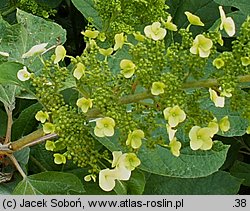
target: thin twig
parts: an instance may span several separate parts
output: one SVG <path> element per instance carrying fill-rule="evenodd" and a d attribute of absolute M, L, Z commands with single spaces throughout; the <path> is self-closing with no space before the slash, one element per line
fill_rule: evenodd
<path fill-rule="evenodd" d="M 5 139 L 4 144 L 6 144 L 10 142 L 11 140 L 11 131 L 13 122 L 12 115 L 12 109 L 7 106 L 5 106 L 5 111 L 6 109 L 8 119 L 7 124 L 6 136 Z"/>
<path fill-rule="evenodd" d="M 22 176 L 24 178 L 28 177 L 27 176 L 24 172 L 23 170 L 16 159 L 13 154 L 9 154 L 8 156 L 11 160 L 19 172 Z"/>

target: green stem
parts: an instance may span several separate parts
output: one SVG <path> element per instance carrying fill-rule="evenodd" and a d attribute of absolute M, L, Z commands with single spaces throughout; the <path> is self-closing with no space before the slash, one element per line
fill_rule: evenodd
<path fill-rule="evenodd" d="M 25 136 L 18 140 L 10 143 L 9 145 L 9 149 L 13 151 L 17 151 L 22 149 L 22 148 L 31 146 L 42 142 L 49 139 L 56 138 L 57 136 L 57 134 L 50 134 L 44 135 L 44 133 L 42 129 L 38 129 L 32 133 L 26 136 Z"/>
<path fill-rule="evenodd" d="M 123 97 L 119 100 L 120 104 L 127 104 L 141 101 L 142 100 L 150 98 L 153 98 L 153 95 L 152 94 L 147 92 L 142 92 L 144 93 L 139 93 L 131 95 L 130 95 Z"/>
<path fill-rule="evenodd" d="M 196 88 L 203 88 L 201 87 L 207 88 L 215 86 L 218 86 L 219 84 L 217 79 L 209 79 L 205 80 L 191 82 L 188 82 L 183 84 L 183 89 Z M 250 82 L 250 75 L 246 75 L 244 76 L 240 76 L 238 77 L 238 81 L 241 83 Z"/>

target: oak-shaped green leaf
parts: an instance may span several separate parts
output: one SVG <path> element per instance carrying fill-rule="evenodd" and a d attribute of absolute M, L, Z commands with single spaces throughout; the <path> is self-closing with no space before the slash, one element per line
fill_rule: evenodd
<path fill-rule="evenodd" d="M 36 174 L 29 176 L 21 181 L 16 187 L 13 192 L 13 194 L 20 195 L 39 195 L 43 194 L 48 195 L 54 195 L 67 194 L 74 193 L 81 194 L 85 191 L 82 183 L 78 177 L 70 173 L 56 172 L 50 171 L 52 172 L 44 172 L 37 174 Z"/>

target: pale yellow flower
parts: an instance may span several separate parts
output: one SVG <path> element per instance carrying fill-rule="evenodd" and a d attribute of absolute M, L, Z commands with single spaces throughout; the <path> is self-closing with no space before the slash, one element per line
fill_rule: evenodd
<path fill-rule="evenodd" d="M 186 115 L 184 111 L 177 105 L 173 107 L 171 107 L 173 108 L 169 107 L 163 110 L 164 117 L 168 122 L 168 124 L 172 127 L 176 127 L 179 123 L 183 122 L 186 118 Z"/>
<path fill-rule="evenodd" d="M 219 127 L 216 117 L 213 121 L 209 122 L 208 127 L 209 128 L 211 133 L 210 134 L 212 138 L 217 132 L 218 134 L 219 128 Z"/>
<path fill-rule="evenodd" d="M 189 134 L 190 142 L 190 146 L 192 150 L 196 150 L 200 149 L 203 150 L 209 150 L 211 149 L 213 144 L 211 134 L 211 128 L 205 127 L 206 128 L 202 128 L 198 126 L 193 126 L 190 131 Z"/>
<path fill-rule="evenodd" d="M 88 109 L 91 108 L 92 108 L 93 104 L 93 102 L 92 104 L 93 99 L 86 98 L 82 97 L 83 98 L 78 99 L 76 103 L 76 104 L 80 109 L 81 107 L 81 109 L 83 113 L 87 113 Z"/>
<path fill-rule="evenodd" d="M 166 29 L 162 28 L 161 29 L 161 25 L 160 22 L 155 22 L 151 25 L 147 26 L 144 28 L 144 32 L 146 36 L 147 37 L 151 39 L 155 40 L 155 41 L 164 39 L 164 36 L 165 38 L 167 32 Z"/>
<path fill-rule="evenodd" d="M 187 17 L 187 18 L 191 25 L 204 26 L 204 23 L 201 21 L 199 17 L 187 11 L 186 10 L 185 14 Z"/>
<path fill-rule="evenodd" d="M 210 98 L 214 103 L 216 107 L 222 107 L 220 108 L 224 107 L 225 103 L 225 97 L 218 96 L 217 92 L 210 88 L 209 87 Z"/>
<path fill-rule="evenodd" d="M 120 151 L 115 151 L 111 154 L 113 154 L 113 158 L 112 167 L 115 167 L 116 171 L 117 169 L 116 176 L 118 180 L 128 180 L 129 180 L 129 179 L 131 175 L 131 170 L 126 168 L 125 163 L 125 159 L 127 155 L 127 153 L 122 154 L 122 152 Z"/>
<path fill-rule="evenodd" d="M 98 137 L 102 137 L 109 136 L 109 137 L 114 135 L 114 132 L 115 122 L 112 118 L 108 117 L 104 117 L 104 118 L 99 119 L 96 121 L 96 125 L 94 129 L 94 134 Z"/>
<path fill-rule="evenodd" d="M 56 147 L 54 141 L 51 141 L 47 140 L 45 145 L 45 149 L 49 151 L 53 151 Z"/>
<path fill-rule="evenodd" d="M 40 123 L 45 123 L 45 121 L 49 119 L 49 115 L 48 112 L 38 111 L 35 116 L 36 120 L 42 122 Z"/>
<path fill-rule="evenodd" d="M 96 30 L 91 31 L 93 30 L 86 30 L 80 33 L 87 37 L 93 39 L 97 38 L 100 32 Z"/>
<path fill-rule="evenodd" d="M 55 50 L 55 55 L 54 64 L 56 64 L 62 60 L 64 60 L 65 56 L 66 56 L 66 52 L 65 48 L 61 45 L 58 45 Z"/>
<path fill-rule="evenodd" d="M 90 174 L 88 176 L 87 174 L 84 178 L 84 179 L 86 182 L 90 182 L 92 179 L 95 183 L 96 181 L 96 175 Z"/>
<path fill-rule="evenodd" d="M 141 161 L 140 160 L 135 153 L 125 153 L 126 157 L 125 155 L 124 161 L 124 165 L 126 168 L 127 169 L 131 171 L 132 171 L 141 164 Z"/>
<path fill-rule="evenodd" d="M 204 58 L 208 57 L 210 55 L 210 51 L 213 45 L 212 39 L 211 41 L 210 39 L 205 37 L 204 35 L 200 34 L 199 35 L 198 34 L 193 42 L 193 46 L 190 48 L 190 52 L 193 54 L 197 54 L 201 57 Z"/>
<path fill-rule="evenodd" d="M 17 73 L 17 78 L 21 81 L 26 81 L 30 79 L 31 75 L 30 71 L 29 73 L 26 66 L 24 66 L 23 69 L 19 70 Z"/>
<path fill-rule="evenodd" d="M 166 124 L 167 132 L 168 132 L 168 136 L 170 141 L 174 139 L 175 134 L 177 130 L 172 129 L 172 127 L 168 124 Z"/>
<path fill-rule="evenodd" d="M 36 45 L 32 47 L 29 51 L 23 54 L 22 56 L 23 60 L 24 58 L 28 58 L 33 56 L 41 54 L 45 51 L 46 51 L 46 46 L 49 44 L 47 43 L 43 43 Z"/>
<path fill-rule="evenodd" d="M 219 6 L 219 10 L 221 19 L 220 30 L 222 30 L 224 28 L 227 34 L 231 37 L 235 34 L 235 24 L 232 18 L 230 17 L 226 17 L 225 13 L 222 7 L 223 6 Z"/>
<path fill-rule="evenodd" d="M 172 19 L 171 15 L 169 15 L 166 22 L 162 19 L 161 20 L 164 26 L 169 30 L 173 31 L 177 31 L 178 30 L 176 25 L 173 23 L 172 24 Z"/>
<path fill-rule="evenodd" d="M 250 57 L 241 57 L 241 62 L 243 66 L 247 66 L 250 65 Z"/>
<path fill-rule="evenodd" d="M 214 65 L 217 69 L 221 69 L 225 64 L 222 58 L 215 58 L 217 59 L 213 60 L 213 67 Z"/>
<path fill-rule="evenodd" d="M 164 88 L 166 87 L 164 83 L 160 82 L 153 82 L 151 89 L 151 93 L 154 95 L 158 95 L 164 93 Z"/>
<path fill-rule="evenodd" d="M 222 118 L 219 122 L 219 127 L 222 132 L 227 132 L 230 128 L 230 122 L 228 116 L 226 116 Z"/>
<path fill-rule="evenodd" d="M 121 72 L 125 78 L 131 78 L 133 75 L 135 71 L 136 66 L 135 65 L 132 61 L 127 59 L 122 59 L 124 60 L 121 60 L 120 64 Z"/>
<path fill-rule="evenodd" d="M 170 142 L 169 144 L 170 150 L 173 155 L 177 157 L 179 157 L 180 153 L 181 146 L 181 142 L 177 141 L 176 137 L 174 137 Z"/>
<path fill-rule="evenodd" d="M 4 57 L 9 57 L 9 53 L 0 51 L 0 55 Z"/>
<path fill-rule="evenodd" d="M 51 123 L 48 122 L 43 125 L 43 130 L 45 134 L 54 133 L 55 131 L 55 125 Z"/>
<path fill-rule="evenodd" d="M 136 40 L 141 42 L 144 41 L 145 37 L 145 36 L 140 33 L 142 32 L 140 32 L 133 33 L 134 36 Z"/>
<path fill-rule="evenodd" d="M 123 34 L 125 33 L 119 33 L 121 34 L 116 34 L 114 40 L 115 38 L 115 42 L 114 49 L 115 51 L 122 48 L 126 41 L 127 41 L 127 37 Z"/>
<path fill-rule="evenodd" d="M 110 56 L 113 52 L 114 49 L 112 48 L 105 49 L 101 48 L 99 50 L 100 54 L 104 55 L 105 57 Z"/>
<path fill-rule="evenodd" d="M 250 126 L 248 126 L 246 130 L 246 133 L 249 134 L 250 134 Z"/>
<path fill-rule="evenodd" d="M 85 69 L 86 69 L 85 65 L 80 62 L 78 63 L 77 64 L 75 69 L 74 70 L 73 75 L 76 79 L 77 77 L 77 80 L 81 80 L 80 79 L 85 73 Z"/>
<path fill-rule="evenodd" d="M 56 153 L 52 156 L 54 156 L 54 163 L 59 165 L 60 164 L 65 164 L 66 162 L 66 157 L 64 155 L 57 153 Z"/>
<path fill-rule="evenodd" d="M 99 172 L 99 185 L 101 189 L 105 191 L 109 191 L 113 190 L 113 189 L 115 186 L 115 181 L 117 178 L 117 171 L 113 169 L 111 171 L 108 167 L 107 169 L 104 169 Z"/>
<path fill-rule="evenodd" d="M 144 132 L 141 130 L 135 130 L 132 132 L 130 132 L 126 141 L 126 145 L 128 145 L 132 147 L 133 149 L 137 149 L 140 148 L 141 144 L 142 146 L 142 140 L 144 137 Z"/>

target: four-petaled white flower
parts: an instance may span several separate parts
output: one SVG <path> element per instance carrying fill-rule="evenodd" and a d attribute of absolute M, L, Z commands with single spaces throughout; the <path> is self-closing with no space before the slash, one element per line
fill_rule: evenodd
<path fill-rule="evenodd" d="M 85 65 L 80 62 L 78 63 L 77 64 L 75 69 L 74 70 L 73 75 L 77 80 L 81 80 L 80 79 L 85 73 L 85 69 L 86 69 Z"/>
<path fill-rule="evenodd" d="M 23 60 L 25 58 L 33 57 L 31 56 L 42 54 L 45 50 L 46 52 L 46 46 L 49 44 L 47 43 L 41 43 L 43 44 L 39 44 L 34 46 L 27 52 L 22 55 Z"/>
<path fill-rule="evenodd" d="M 186 115 L 184 111 L 177 105 L 173 107 L 171 107 L 165 108 L 163 112 L 164 116 L 164 117 L 168 122 L 168 124 L 172 127 L 176 127 L 179 123 L 183 122 L 186 118 Z"/>
<path fill-rule="evenodd" d="M 135 65 L 132 61 L 127 59 L 122 59 L 124 60 L 121 60 L 120 64 L 121 72 L 125 78 L 131 78 L 133 75 L 135 71 L 136 66 Z"/>
<path fill-rule="evenodd" d="M 19 70 L 17 73 L 17 78 L 21 81 L 26 81 L 30 79 L 31 75 L 30 71 L 29 73 L 26 66 L 24 66 L 23 69 Z"/>
<path fill-rule="evenodd" d="M 199 17 L 187 11 L 184 13 L 187 17 L 187 18 L 191 25 L 204 26 L 204 24 L 200 19 Z"/>
<path fill-rule="evenodd" d="M 211 132 L 211 128 L 207 127 L 202 128 L 198 126 L 193 126 L 190 131 L 189 134 L 190 142 L 190 146 L 192 150 L 199 150 L 197 149 L 205 150 L 209 150 L 211 149 L 213 144 L 212 139 L 213 136 Z"/>
<path fill-rule="evenodd" d="M 65 49 L 62 45 L 58 45 L 55 50 L 55 55 L 54 64 L 56 64 L 65 58 L 66 54 L 66 50 Z"/>
<path fill-rule="evenodd" d="M 201 57 L 204 58 L 208 57 L 210 55 L 210 51 L 213 45 L 212 39 L 211 41 L 210 39 L 205 37 L 204 35 L 200 34 L 199 35 L 198 34 L 193 42 L 193 46 L 190 48 L 190 52 L 193 54 L 197 54 Z"/>
<path fill-rule="evenodd" d="M 129 133 L 128 136 L 127 140 L 126 141 L 126 145 L 130 146 L 134 149 L 136 149 L 140 148 L 140 147 L 142 144 L 142 140 L 144 137 L 144 132 L 141 130 L 134 130 L 134 131 Z"/>
<path fill-rule="evenodd" d="M 102 137 L 109 136 L 109 137 L 114 135 L 114 132 L 115 122 L 112 118 L 108 117 L 104 117 L 104 118 L 99 119 L 96 121 L 96 125 L 94 129 L 94 134 L 98 137 Z"/>
<path fill-rule="evenodd" d="M 235 24 L 232 18 L 230 17 L 226 17 L 225 13 L 222 7 L 223 6 L 219 6 L 220 17 L 221 19 L 220 30 L 226 29 L 225 30 L 229 37 L 230 35 L 230 37 L 234 36 L 235 32 Z"/>
<path fill-rule="evenodd" d="M 147 26 L 144 28 L 144 32 L 146 36 L 147 37 L 152 39 L 155 40 L 155 41 L 164 39 L 164 36 L 165 38 L 167 32 L 166 29 L 162 28 L 161 27 L 161 23 L 159 22 L 155 22 L 151 25 Z"/>
<path fill-rule="evenodd" d="M 49 119 L 49 115 L 48 112 L 44 111 L 46 112 L 40 111 L 38 111 L 35 116 L 36 120 L 42 122 L 40 123 L 45 123 L 45 121 Z"/>
<path fill-rule="evenodd" d="M 116 34 L 114 38 L 115 40 L 114 50 L 117 51 L 115 50 L 121 49 L 127 40 L 126 34 L 125 36 L 124 33 L 119 33 L 121 34 Z"/>
<path fill-rule="evenodd" d="M 93 104 L 93 102 L 92 104 L 93 99 L 86 98 L 82 97 L 83 98 L 78 99 L 76 103 L 76 104 L 80 109 L 81 107 L 81 109 L 83 113 L 87 113 L 88 109 L 91 108 L 92 108 Z"/>
<path fill-rule="evenodd" d="M 160 82 L 153 82 L 151 89 L 152 96 L 153 95 L 159 95 L 164 93 L 164 88 L 166 87 L 164 83 Z"/>
<path fill-rule="evenodd" d="M 9 57 L 9 53 L 0 51 L 0 55 L 5 57 Z"/>
<path fill-rule="evenodd" d="M 135 153 L 124 153 L 124 154 L 120 151 L 115 151 L 111 154 L 113 154 L 112 169 L 107 168 L 100 171 L 99 174 L 99 186 L 105 191 L 111 191 L 115 186 L 116 180 L 120 180 L 125 181 L 129 180 L 132 171 L 141 163 L 139 159 L 136 155 Z"/>
<path fill-rule="evenodd" d="M 224 107 L 225 103 L 225 97 L 218 96 L 217 92 L 210 88 L 209 87 L 210 98 L 214 103 L 216 107 Z"/>

